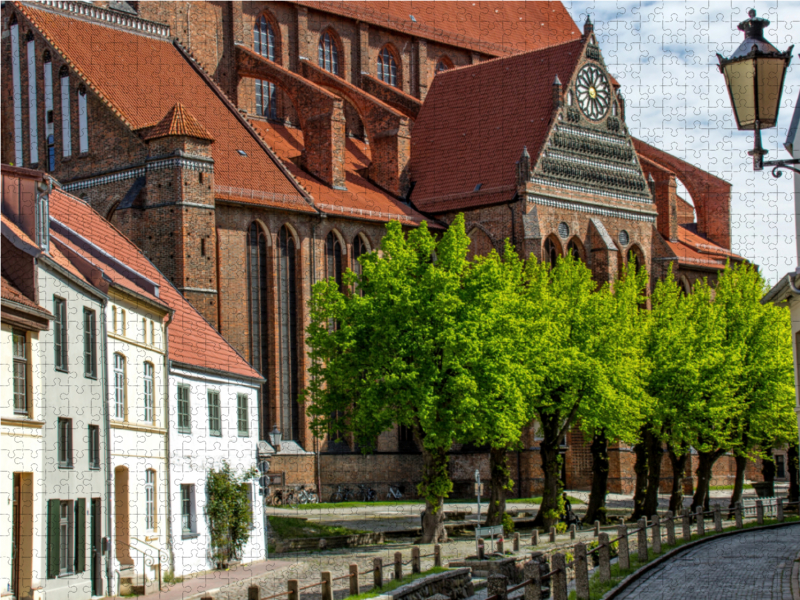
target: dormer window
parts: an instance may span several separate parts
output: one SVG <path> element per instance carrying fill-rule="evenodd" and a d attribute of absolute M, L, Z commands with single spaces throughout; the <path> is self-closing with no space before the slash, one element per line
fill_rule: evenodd
<path fill-rule="evenodd" d="M 385 46 L 378 56 L 377 66 L 378 78 L 382 81 L 393 86 L 398 87 L 397 68 L 397 62 L 393 53 L 388 46 Z"/>

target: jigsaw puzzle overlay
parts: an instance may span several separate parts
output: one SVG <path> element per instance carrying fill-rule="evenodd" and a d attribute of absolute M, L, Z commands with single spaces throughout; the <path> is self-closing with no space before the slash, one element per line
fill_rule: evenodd
<path fill-rule="evenodd" d="M 753 7 L 722 2 L 233 2 L 16 0 L 3 3 L 0 76 L 2 191 L 2 456 L 0 594 L 16 599 L 57 600 L 109 597 L 324 600 L 387 597 L 405 600 L 597 599 L 616 586 L 616 598 L 788 598 L 799 593 L 798 442 L 792 338 L 798 335 L 795 223 L 800 124 L 797 69 L 791 63 L 800 3 L 776 2 Z M 766 58 L 755 84 L 750 69 L 720 72 L 754 45 Z"/>

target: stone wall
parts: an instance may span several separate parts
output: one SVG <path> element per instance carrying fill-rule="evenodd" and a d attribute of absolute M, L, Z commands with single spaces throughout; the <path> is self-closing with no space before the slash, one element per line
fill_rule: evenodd
<path fill-rule="evenodd" d="M 474 591 L 471 576 L 471 570 L 467 568 L 460 568 L 450 571 L 429 575 L 404 586 L 398 588 L 384 595 L 377 595 L 375 600 L 423 600 L 435 594 L 442 594 L 453 600 L 463 600 L 473 595 Z"/>

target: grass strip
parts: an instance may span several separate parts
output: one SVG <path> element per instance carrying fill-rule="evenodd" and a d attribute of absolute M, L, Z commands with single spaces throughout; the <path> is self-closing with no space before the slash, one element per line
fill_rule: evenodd
<path fill-rule="evenodd" d="M 368 531 L 351 529 L 341 526 L 331 526 L 309 521 L 303 518 L 286 517 L 278 516 L 269 516 L 269 521 L 270 533 L 284 539 L 309 538 L 325 538 L 330 537 L 355 535 L 369 533 Z"/>
<path fill-rule="evenodd" d="M 403 504 L 416 505 L 421 505 L 425 503 L 424 500 L 404 500 L 399 500 L 377 501 L 371 502 L 357 501 L 337 502 L 339 503 L 326 502 L 313 504 L 291 505 L 282 508 L 305 510 L 348 508 L 375 507 L 388 506 L 395 506 Z M 543 497 L 520 498 L 506 499 L 506 504 L 541 504 Z M 477 501 L 470 499 L 458 499 L 450 500 L 446 499 L 445 504 L 475 504 Z M 567 496 L 572 504 L 584 504 L 583 500 L 573 497 Z M 489 500 L 482 500 L 482 505 L 486 505 Z"/>
<path fill-rule="evenodd" d="M 392 580 L 384 584 L 383 588 L 373 588 L 372 590 L 356 595 L 347 596 L 344 600 L 365 600 L 389 592 L 423 577 L 434 574 L 448 571 L 448 569 L 441 567 L 434 567 L 431 569 L 422 573 L 406 575 L 401 580 Z"/>

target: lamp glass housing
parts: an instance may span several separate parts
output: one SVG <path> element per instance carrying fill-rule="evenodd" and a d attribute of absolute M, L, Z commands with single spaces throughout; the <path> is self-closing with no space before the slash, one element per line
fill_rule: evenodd
<path fill-rule="evenodd" d="M 282 435 L 279 429 L 275 426 L 272 431 L 269 432 L 270 441 L 273 447 L 277 450 L 281 443 L 282 439 Z"/>

